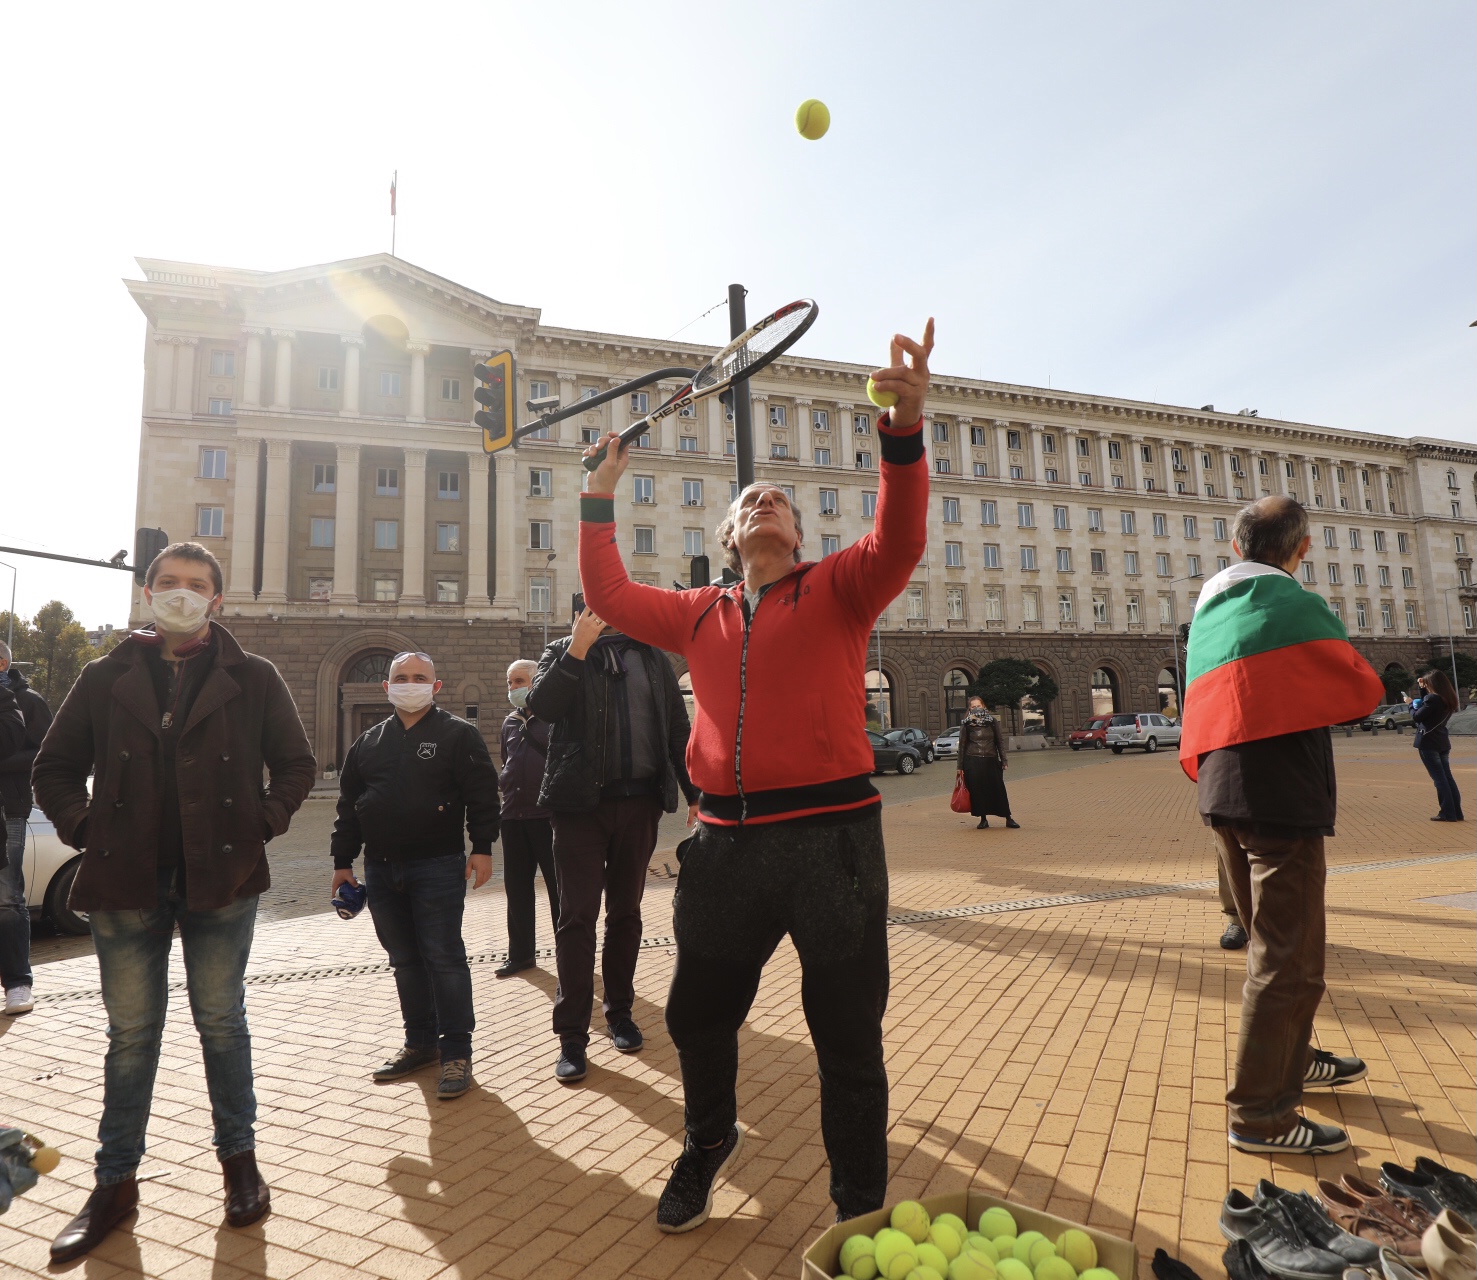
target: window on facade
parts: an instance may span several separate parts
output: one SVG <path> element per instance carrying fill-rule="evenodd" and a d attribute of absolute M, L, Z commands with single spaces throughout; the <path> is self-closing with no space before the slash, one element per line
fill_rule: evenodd
<path fill-rule="evenodd" d="M 210 375 L 215 376 L 233 377 L 235 372 L 234 362 L 235 358 L 235 350 L 211 350 Z"/>
<path fill-rule="evenodd" d="M 1229 558 L 1224 556 L 1218 556 L 1216 559 L 1217 572 L 1227 569 L 1229 566 Z"/>
<path fill-rule="evenodd" d="M 822 535 L 821 542 L 822 558 L 838 553 L 840 548 L 840 540 L 838 535 Z"/>
<path fill-rule="evenodd" d="M 1021 434 L 1019 430 L 1007 430 L 1007 448 L 1010 450 L 1019 450 L 1021 447 Z"/>
<path fill-rule="evenodd" d="M 1089 508 L 1087 512 L 1088 520 L 1088 528 L 1090 532 L 1101 532 L 1103 529 L 1102 510 L 1098 509 Z"/>
<path fill-rule="evenodd" d="M 336 463 L 314 463 L 313 468 L 312 490 L 316 493 L 336 493 Z"/>
<path fill-rule="evenodd" d="M 1114 461 L 1121 460 L 1122 455 L 1120 442 L 1116 440 L 1110 440 L 1108 443 L 1108 453 L 1109 459 Z"/>
<path fill-rule="evenodd" d="M 1135 513 L 1131 511 L 1124 511 L 1120 513 L 1120 524 L 1122 533 L 1131 535 L 1136 533 L 1136 528 Z"/>
<path fill-rule="evenodd" d="M 1158 599 L 1159 605 L 1159 620 L 1161 626 L 1173 624 L 1175 615 L 1173 595 L 1161 594 Z"/>
<path fill-rule="evenodd" d="M 449 472 L 443 471 L 438 473 L 438 481 L 437 496 L 439 500 L 459 500 L 461 491 L 460 481 L 461 477 L 459 472 Z"/>
<path fill-rule="evenodd" d="M 1037 568 L 1036 551 L 1034 546 L 1020 546 L 1020 568 L 1025 571 L 1033 571 Z"/>
<path fill-rule="evenodd" d="M 951 464 L 951 460 L 947 458 L 936 458 L 934 463 L 936 473 L 941 474 L 950 474 L 952 470 Z"/>
<path fill-rule="evenodd" d="M 788 445 L 783 443 L 772 443 L 771 448 L 770 457 L 776 459 L 784 459 L 789 457 Z"/>
<path fill-rule="evenodd" d="M 1152 463 L 1153 459 L 1152 447 L 1144 444 L 1140 449 L 1140 453 L 1141 461 L 1145 463 Z"/>
<path fill-rule="evenodd" d="M 828 411 L 824 409 L 812 409 L 812 430 L 829 433 L 830 428 Z"/>
<path fill-rule="evenodd" d="M 1125 573 L 1130 576 L 1136 576 L 1140 573 L 1139 566 L 1139 556 L 1137 552 L 1133 551 L 1124 552 Z"/>
<path fill-rule="evenodd" d="M 376 479 L 376 496 L 399 496 L 399 473 L 397 468 L 378 468 Z"/>
<path fill-rule="evenodd" d="M 1359 600 L 1356 604 L 1356 624 L 1359 628 L 1363 629 L 1368 627 L 1368 611 L 1366 602 Z"/>
<path fill-rule="evenodd" d="M 839 511 L 839 494 L 836 489 L 822 488 L 819 492 L 819 509 L 821 515 L 837 515 Z"/>
<path fill-rule="evenodd" d="M 694 453 L 698 452 L 698 441 L 697 437 L 684 435 L 678 437 L 678 451 Z"/>
<path fill-rule="evenodd" d="M 688 507 L 701 507 L 703 503 L 703 485 L 701 479 L 683 479 L 683 506 Z"/>
<path fill-rule="evenodd" d="M 957 568 L 963 566 L 962 542 L 945 541 L 945 566 Z"/>
<path fill-rule="evenodd" d="M 947 523 L 960 523 L 960 506 L 957 498 L 944 497 L 942 501 L 943 521 Z"/>
<path fill-rule="evenodd" d="M 435 599 L 437 603 L 448 604 L 453 604 L 458 602 L 460 594 L 458 579 L 437 578 L 435 585 Z"/>
<path fill-rule="evenodd" d="M 1012 465 L 1009 469 L 1010 478 L 1015 480 L 1024 479 L 1023 467 L 1016 465 Z"/>
<path fill-rule="evenodd" d="M 1225 541 L 1227 536 L 1227 523 L 1225 519 L 1221 518 L 1216 518 L 1213 522 L 1213 536 L 1215 541 Z"/>
<path fill-rule="evenodd" d="M 374 548 L 378 550 L 393 550 L 398 549 L 398 520 L 375 520 L 373 530 Z"/>
<path fill-rule="evenodd" d="M 784 405 L 776 404 L 769 407 L 769 422 L 772 427 L 785 427 L 787 423 L 787 411 Z"/>
<path fill-rule="evenodd" d="M 1331 585 L 1338 585 L 1341 581 L 1341 569 L 1339 564 L 1330 561 L 1326 566 L 1326 570 L 1327 582 Z"/>
<path fill-rule="evenodd" d="M 199 467 L 198 474 L 200 478 L 215 479 L 226 479 L 226 449 L 202 448 L 199 453 Z"/>
<path fill-rule="evenodd" d="M 1084 437 L 1076 437 L 1075 445 L 1076 453 L 1079 457 L 1086 457 L 1090 456 L 1090 445 L 1088 440 Z"/>
<path fill-rule="evenodd" d="M 633 532 L 633 549 L 636 554 L 655 554 L 655 528 L 651 526 L 635 526 Z"/>
<path fill-rule="evenodd" d="M 683 556 L 691 557 L 703 554 L 703 533 L 702 529 L 684 528 L 683 533 Z"/>
<path fill-rule="evenodd" d="M 877 501 L 877 492 L 864 491 L 861 496 L 862 500 L 862 516 L 869 519 L 875 516 Z"/>
<path fill-rule="evenodd" d="M 1201 570 L 1201 558 L 1197 555 L 1189 555 L 1187 558 L 1187 574 L 1189 577 L 1196 578 L 1203 576 Z"/>
<path fill-rule="evenodd" d="M 654 477 L 648 476 L 633 476 L 633 502 L 640 504 L 649 504 L 654 502 Z"/>
<path fill-rule="evenodd" d="M 946 587 L 946 614 L 948 619 L 954 621 L 961 621 L 965 618 L 964 603 L 964 589 L 958 586 Z"/>
<path fill-rule="evenodd" d="M 988 476 L 988 464 L 982 461 L 976 461 L 973 465 L 973 474 L 977 477 L 984 477 Z"/>
<path fill-rule="evenodd" d="M 1044 469 L 1044 478 L 1047 483 L 1056 483 L 1058 480 L 1058 473 L 1056 468 L 1048 467 Z"/>
<path fill-rule="evenodd" d="M 1034 590 L 1027 590 L 1022 593 L 1022 613 L 1023 621 L 1027 623 L 1040 623 L 1040 604 L 1039 593 Z"/>
<path fill-rule="evenodd" d="M 1354 581 L 1355 585 L 1365 585 L 1366 580 L 1365 567 L 1361 564 L 1357 564 L 1353 566 Z"/>
<path fill-rule="evenodd" d="M 1034 519 L 1033 504 L 1021 502 L 1018 506 L 1018 527 L 1025 528 L 1034 527 Z"/>
<path fill-rule="evenodd" d="M 1167 515 L 1155 513 L 1152 517 L 1153 534 L 1157 537 L 1162 537 L 1167 536 Z"/>
<path fill-rule="evenodd" d="M 327 602 L 331 600 L 333 592 L 333 581 L 332 577 L 313 576 L 308 579 L 308 598 L 310 602 Z"/>
<path fill-rule="evenodd" d="M 441 400 L 448 402 L 460 402 L 460 380 L 455 378 L 442 378 Z M 542 384 L 545 388 L 544 395 L 547 395 L 547 384 Z M 540 398 L 536 396 L 532 398 Z"/>
<path fill-rule="evenodd" d="M 1108 600 L 1106 595 L 1101 593 L 1094 593 L 1092 598 L 1093 606 L 1093 618 L 1095 624 L 1107 624 L 1109 621 Z"/>
<path fill-rule="evenodd" d="M 373 597 L 376 602 L 394 602 L 398 597 L 398 579 L 394 577 L 376 576 L 372 581 L 372 589 Z"/>
<path fill-rule="evenodd" d="M 1056 548 L 1056 567 L 1058 572 L 1071 572 L 1072 568 L 1071 563 L 1071 552 L 1070 548 Z"/>
<path fill-rule="evenodd" d="M 1474 621 L 1474 611 L 1472 605 L 1463 603 L 1462 607 L 1463 627 L 1469 631 L 1473 629 Z"/>
<path fill-rule="evenodd" d="M 1166 554 L 1161 553 L 1155 555 L 1156 567 L 1156 572 L 1158 576 L 1165 577 L 1171 576 L 1170 557 Z"/>
<path fill-rule="evenodd" d="M 1413 569 L 1406 567 L 1401 569 L 1402 582 L 1402 586 L 1406 588 L 1412 588 L 1414 585 Z"/>
<path fill-rule="evenodd" d="M 1144 492 L 1153 492 L 1155 488 L 1153 477 L 1146 477 L 1143 482 Z"/>
<path fill-rule="evenodd" d="M 984 619 L 988 622 L 998 622 L 1003 621 L 1003 591 L 999 588 L 988 588 L 984 589 L 983 605 Z"/>
<path fill-rule="evenodd" d="M 832 461 L 832 451 L 826 447 L 817 447 L 814 451 L 814 458 L 816 465 L 823 466 L 830 466 Z"/>
<path fill-rule="evenodd" d="M 196 537 L 218 538 L 223 536 L 224 506 L 199 506 L 197 510 L 197 520 Z"/>
<path fill-rule="evenodd" d="M 1193 539 L 1198 537 L 1196 516 L 1185 516 L 1183 520 L 1184 536 L 1188 539 Z"/>
<path fill-rule="evenodd" d="M 926 610 L 924 589 L 920 587 L 909 587 L 906 592 L 906 617 L 910 620 L 921 620 L 926 618 Z"/>
<path fill-rule="evenodd" d="M 208 413 L 212 416 L 232 416 L 232 400 L 221 398 L 211 398 L 208 402 Z"/>
<path fill-rule="evenodd" d="M 1311 584 L 1316 583 L 1315 570 L 1312 561 L 1304 561 L 1302 565 L 1302 576 L 1304 583 Z"/>
<path fill-rule="evenodd" d="M 529 521 L 529 550 L 549 550 L 552 546 L 552 522 L 546 521 Z"/>
<path fill-rule="evenodd" d="M 332 548 L 335 544 L 335 518 L 325 518 L 315 517 L 310 519 L 310 546 L 320 548 Z"/>
<path fill-rule="evenodd" d="M 1378 566 L 1378 577 L 1379 585 L 1383 587 L 1389 587 L 1391 584 L 1391 578 L 1390 571 L 1388 566 Z"/>
<path fill-rule="evenodd" d="M 855 458 L 855 468 L 862 470 L 872 470 L 872 453 L 864 451 L 856 453 Z"/>
<path fill-rule="evenodd" d="M 340 384 L 340 370 L 334 366 L 324 366 L 318 368 L 317 377 L 317 388 L 321 391 L 338 391 Z"/>
<path fill-rule="evenodd" d="M 864 413 L 853 415 L 853 433 L 859 435 L 865 435 L 870 433 L 870 416 Z"/>
<path fill-rule="evenodd" d="M 1347 530 L 1349 548 L 1353 550 L 1358 550 L 1362 549 L 1361 533 L 1358 529 L 1351 528 Z M 1326 545 L 1336 545 L 1336 543 L 1328 543 L 1326 539 L 1328 531 L 1326 529 L 1325 534 Z"/>
<path fill-rule="evenodd" d="M 1373 547 L 1376 552 L 1383 552 L 1386 548 L 1386 536 L 1384 531 L 1380 530 L 1376 530 L 1373 534 Z"/>
<path fill-rule="evenodd" d="M 1330 607 L 1335 616 L 1342 622 L 1344 618 L 1344 602 L 1340 599 L 1333 599 L 1329 601 Z"/>
<path fill-rule="evenodd" d="M 1122 476 L 1118 475 L 1114 475 L 1112 478 L 1112 487 L 1120 489 L 1124 488 L 1124 481 Z"/>
<path fill-rule="evenodd" d="M 444 553 L 460 553 L 460 523 L 437 523 L 436 528 L 437 551 Z"/>
<path fill-rule="evenodd" d="M 547 469 L 531 468 L 529 472 L 529 496 L 543 498 L 552 497 L 552 471 Z"/>
<path fill-rule="evenodd" d="M 1058 606 L 1059 622 L 1064 623 L 1070 623 L 1074 621 L 1074 605 L 1073 596 L 1069 593 L 1058 593 Z"/>
<path fill-rule="evenodd" d="M 1331 527 L 1323 527 L 1323 540 L 1325 548 L 1337 548 L 1336 530 Z"/>
<path fill-rule="evenodd" d="M 598 442 L 601 434 L 598 427 L 585 426 L 581 428 L 581 444 L 592 444 Z"/>
<path fill-rule="evenodd" d="M 1408 631 L 1415 631 L 1417 628 L 1417 619 L 1416 608 L 1413 603 L 1406 603 L 1405 608 L 1405 614 L 1406 624 Z"/>
<path fill-rule="evenodd" d="M 394 371 L 382 371 L 380 375 L 380 395 L 386 397 L 397 397 L 401 395 L 401 373 Z"/>
<path fill-rule="evenodd" d="M 1059 530 L 1066 530 L 1070 527 L 1068 521 L 1069 517 L 1068 508 L 1064 506 L 1053 506 L 1053 528 Z"/>
<path fill-rule="evenodd" d="M 932 423 L 932 438 L 935 443 L 947 443 L 949 439 L 949 431 L 947 423 L 934 420 Z"/>
<path fill-rule="evenodd" d="M 985 427 L 973 424 L 970 428 L 970 440 L 972 446 L 984 446 L 986 442 Z"/>
<path fill-rule="evenodd" d="M 981 524 L 987 526 L 998 526 L 997 503 L 993 500 L 982 500 L 980 505 L 981 513 Z"/>
<path fill-rule="evenodd" d="M 1128 625 L 1132 627 L 1141 625 L 1141 597 L 1136 594 L 1129 594 L 1126 598 L 1125 612 Z"/>
<path fill-rule="evenodd" d="M 647 415 L 649 402 L 647 391 L 638 391 L 630 394 L 629 399 L 630 414 L 640 417 Z"/>
<path fill-rule="evenodd" d="M 983 564 L 986 569 L 1000 569 L 1000 548 L 998 544 L 986 543 L 983 547 Z"/>
<path fill-rule="evenodd" d="M 1454 534 L 1454 550 L 1457 555 L 1466 555 L 1465 539 L 1465 535 L 1461 534 Z M 1408 550 L 1407 546 L 1402 542 L 1399 549 L 1403 552 Z M 1406 536 L 1402 534 L 1402 539 Z"/>
<path fill-rule="evenodd" d="M 546 614 L 550 612 L 551 586 L 549 578 L 545 576 L 529 578 L 528 611 L 533 614 Z"/>
<path fill-rule="evenodd" d="M 1391 602 L 1381 602 L 1381 615 L 1382 627 L 1386 630 L 1390 630 L 1394 628 L 1393 605 Z"/>
<path fill-rule="evenodd" d="M 1092 482 L 1090 473 L 1084 471 L 1079 473 L 1079 483 L 1085 486 L 1091 485 Z"/>
<path fill-rule="evenodd" d="M 1106 573 L 1106 553 L 1101 550 L 1092 550 L 1090 553 L 1090 564 L 1092 573 Z"/>

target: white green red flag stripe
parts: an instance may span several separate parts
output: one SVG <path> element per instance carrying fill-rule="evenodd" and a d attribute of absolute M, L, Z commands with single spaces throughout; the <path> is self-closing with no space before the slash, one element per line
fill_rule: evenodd
<path fill-rule="evenodd" d="M 1180 763 L 1190 779 L 1197 778 L 1199 757 L 1223 747 L 1350 721 L 1366 714 L 1381 702 L 1385 691 L 1377 674 L 1348 641 L 1346 629 L 1320 596 L 1304 589 L 1283 569 L 1246 561 L 1215 574 L 1202 588 L 1188 643 Z"/>

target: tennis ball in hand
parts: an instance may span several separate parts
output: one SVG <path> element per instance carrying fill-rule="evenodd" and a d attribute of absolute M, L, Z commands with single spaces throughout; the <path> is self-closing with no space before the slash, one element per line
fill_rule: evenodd
<path fill-rule="evenodd" d="M 917 1245 L 915 1249 L 915 1256 L 920 1267 L 930 1268 L 942 1276 L 947 1270 L 949 1258 L 940 1248 L 929 1240 L 925 1240 Z"/>
<path fill-rule="evenodd" d="M 825 104 L 815 99 L 808 99 L 800 104 L 795 117 L 796 127 L 801 136 L 809 140 L 818 140 L 827 133 L 830 123 L 830 113 Z"/>
<path fill-rule="evenodd" d="M 998 1280 L 1034 1280 L 1034 1276 L 1030 1267 L 1024 1262 L 1011 1257 L 1003 1257 L 996 1267 Z"/>
<path fill-rule="evenodd" d="M 875 1263 L 879 1274 L 886 1280 L 906 1280 L 907 1275 L 916 1267 L 913 1241 L 901 1231 L 885 1227 L 874 1236 L 875 1247 L 874 1251 Z"/>
<path fill-rule="evenodd" d="M 875 1256 L 875 1244 L 871 1237 L 859 1234 L 848 1238 L 841 1247 L 839 1261 L 842 1271 L 853 1280 L 874 1280 L 878 1271 Z"/>
<path fill-rule="evenodd" d="M 985 1259 L 983 1254 L 967 1249 L 949 1264 L 948 1280 L 997 1280 L 994 1266 Z"/>
<path fill-rule="evenodd" d="M 1044 1256 L 1034 1269 L 1035 1280 L 1076 1280 L 1076 1271 L 1067 1260 L 1058 1256 L 1054 1254 Z"/>
<path fill-rule="evenodd" d="M 929 1242 L 942 1253 L 946 1260 L 951 1260 L 959 1255 L 963 1246 L 963 1237 L 951 1223 L 944 1221 L 941 1216 L 932 1222 L 929 1233 Z"/>
<path fill-rule="evenodd" d="M 872 403 L 881 409 L 886 410 L 895 406 L 898 401 L 897 393 L 878 391 L 872 378 L 869 374 L 866 388 L 867 394 Z"/>
<path fill-rule="evenodd" d="M 1035 1259 L 1031 1256 L 1032 1250 L 1037 1244 L 1046 1240 L 1045 1236 L 1040 1231 L 1026 1231 L 1017 1236 L 1012 1252 L 1014 1258 L 1028 1265 L 1034 1266 Z"/>
<path fill-rule="evenodd" d="M 997 1206 L 985 1210 L 981 1215 L 978 1225 L 979 1234 L 998 1242 L 998 1238 L 1004 1236 L 1013 1237 L 1017 1236 L 1017 1225 L 1013 1217 L 1007 1209 Z"/>
<path fill-rule="evenodd" d="M 902 1201 L 893 1209 L 890 1219 L 891 1227 L 906 1234 L 915 1245 L 926 1240 L 931 1225 L 928 1213 L 921 1204 L 915 1201 Z"/>
<path fill-rule="evenodd" d="M 1058 1238 L 1055 1246 L 1057 1255 L 1065 1260 L 1079 1273 L 1087 1271 L 1096 1267 L 1098 1259 L 1096 1247 L 1091 1237 L 1085 1231 L 1074 1228 L 1064 1231 Z"/>

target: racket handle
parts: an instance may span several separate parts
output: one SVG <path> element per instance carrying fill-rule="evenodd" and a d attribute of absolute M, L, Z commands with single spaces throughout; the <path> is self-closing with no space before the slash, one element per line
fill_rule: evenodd
<path fill-rule="evenodd" d="M 625 448 L 645 430 L 649 428 L 649 417 L 645 417 L 628 426 L 616 437 L 621 448 Z M 591 456 L 583 459 L 583 465 L 588 472 L 594 472 L 607 456 L 609 447 L 607 443 Z"/>
<path fill-rule="evenodd" d="M 583 466 L 589 472 L 593 473 L 603 461 L 607 455 L 608 451 L 608 446 L 603 446 L 593 455 L 583 459 Z"/>

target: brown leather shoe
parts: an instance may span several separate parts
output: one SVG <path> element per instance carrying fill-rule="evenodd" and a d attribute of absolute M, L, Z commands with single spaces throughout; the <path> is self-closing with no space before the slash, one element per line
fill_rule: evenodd
<path fill-rule="evenodd" d="M 132 1176 L 121 1182 L 96 1186 L 82 1209 L 55 1238 L 49 1251 L 53 1262 L 62 1263 L 84 1255 L 99 1244 L 119 1222 L 135 1209 L 139 1199 L 136 1180 Z"/>
<path fill-rule="evenodd" d="M 1421 1237 L 1404 1226 L 1395 1207 L 1382 1198 L 1363 1198 L 1326 1179 L 1317 1179 L 1316 1195 L 1334 1223 L 1344 1231 L 1394 1252 L 1405 1262 L 1421 1261 Z"/>
<path fill-rule="evenodd" d="M 1371 1207 L 1378 1215 L 1389 1219 L 1418 1240 L 1435 1219 L 1424 1205 L 1408 1197 L 1388 1193 L 1355 1175 L 1345 1174 L 1340 1179 L 1342 1188 Z"/>
<path fill-rule="evenodd" d="M 233 1227 L 248 1226 L 260 1220 L 270 1211 L 270 1192 L 258 1169 L 253 1150 L 247 1150 L 222 1161 L 225 1191 L 225 1223 Z"/>

